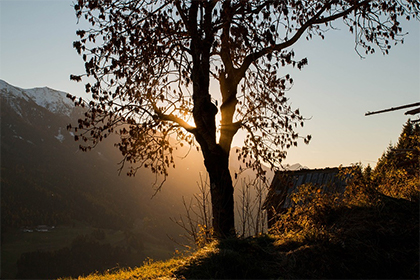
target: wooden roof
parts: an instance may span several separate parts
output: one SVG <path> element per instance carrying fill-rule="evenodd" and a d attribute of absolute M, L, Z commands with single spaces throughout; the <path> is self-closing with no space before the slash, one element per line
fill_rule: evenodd
<path fill-rule="evenodd" d="M 263 207 L 265 209 L 272 207 L 276 209 L 293 207 L 293 203 L 290 197 L 293 192 L 295 192 L 300 185 L 312 183 L 311 184 L 320 188 L 322 192 L 327 192 L 344 193 L 346 186 L 346 178 L 341 178 L 338 174 L 342 168 L 327 168 L 323 169 L 305 169 L 294 171 L 277 171 L 272 182 Z"/>

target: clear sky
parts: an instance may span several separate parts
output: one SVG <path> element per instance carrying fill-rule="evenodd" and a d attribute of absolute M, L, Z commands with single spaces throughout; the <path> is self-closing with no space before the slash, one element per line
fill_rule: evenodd
<path fill-rule="evenodd" d="M 311 119 L 306 122 L 304 128 L 299 130 L 301 134 L 312 134 L 312 142 L 308 145 L 301 143 L 298 147 L 289 150 L 285 163 L 292 164 L 298 162 L 311 168 L 344 165 L 360 162 L 365 165 L 369 164 L 374 165 L 388 145 L 397 141 L 403 125 L 408 119 L 403 110 L 365 117 L 364 112 L 379 110 L 420 101 L 420 22 L 403 22 L 404 29 L 409 32 L 403 45 L 394 46 L 386 57 L 379 52 L 362 60 L 354 50 L 354 37 L 344 28 L 339 31 L 330 30 L 324 40 L 301 41 L 294 47 L 296 58 L 308 57 L 309 63 L 302 71 L 290 70 L 296 85 L 287 93 L 294 108 L 300 108 L 300 112 L 306 117 Z M 84 67 L 83 61 L 72 47 L 72 42 L 77 39 L 75 32 L 79 28 L 74 13 L 71 0 L 0 0 L 0 78 L 13 85 L 24 88 L 41 87 L 45 86 L 83 96 L 84 88 L 83 83 L 77 83 L 69 80 L 69 75 L 83 73 Z M 240 134 L 234 139 L 237 146 L 240 142 Z"/>

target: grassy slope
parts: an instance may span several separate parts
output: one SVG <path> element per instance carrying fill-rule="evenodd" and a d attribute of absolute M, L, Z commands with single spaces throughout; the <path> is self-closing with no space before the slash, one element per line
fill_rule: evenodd
<path fill-rule="evenodd" d="M 244 239 L 226 240 L 222 242 L 214 242 L 189 256 L 177 256 L 165 262 L 149 262 L 138 268 L 115 271 L 102 275 L 96 274 L 78 279 L 201 279 L 255 279 L 280 278 L 419 278 L 419 203 L 376 194 L 375 198 L 357 197 L 348 202 L 339 202 L 329 199 L 315 199 L 313 203 L 296 211 L 285 214 L 281 224 L 269 235 Z"/>

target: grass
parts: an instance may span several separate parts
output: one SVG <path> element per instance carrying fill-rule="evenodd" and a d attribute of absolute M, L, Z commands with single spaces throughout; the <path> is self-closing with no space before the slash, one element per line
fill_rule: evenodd
<path fill-rule="evenodd" d="M 135 268 L 127 268 L 119 269 L 114 271 L 110 271 L 100 274 L 101 273 L 96 273 L 86 276 L 81 276 L 76 279 L 93 280 L 122 280 L 137 279 L 144 280 L 167 279 L 174 279 L 173 272 L 180 267 L 185 264 L 185 259 L 181 257 L 176 257 L 166 261 L 157 261 L 149 260 L 143 264 L 143 266 Z M 70 278 L 65 278 L 62 280 L 68 279 L 72 279 Z"/>
<path fill-rule="evenodd" d="M 259 279 L 276 278 L 278 274 L 276 270 L 277 264 L 277 252 L 274 245 L 275 239 L 266 235 L 255 238 L 239 239 L 231 239 L 220 241 L 216 241 L 204 248 L 200 250 L 189 259 L 186 264 L 175 271 L 174 276 L 178 279 L 186 278 L 187 279 Z"/>
<path fill-rule="evenodd" d="M 370 206 L 341 206 L 331 210 L 325 220 L 319 226 L 304 228 L 300 230 L 292 229 L 279 235 L 275 244 L 280 251 L 285 252 L 288 257 L 284 266 L 286 272 L 283 277 L 290 278 L 378 278 L 382 279 L 397 278 L 419 278 L 419 246 L 418 203 L 384 197 L 378 205 Z M 298 267 L 306 267 L 300 271 Z"/>
<path fill-rule="evenodd" d="M 79 280 L 90 279 L 100 280 L 109 279 L 281 279 L 324 278 L 333 279 L 344 278 L 419 279 L 419 203 L 403 199 L 392 198 L 381 194 L 370 195 L 364 194 L 338 201 L 333 197 L 315 196 L 310 203 L 285 213 L 280 221 L 270 234 L 242 239 L 231 239 L 213 242 L 191 254 L 177 255 L 166 261 L 149 261 L 137 268 L 117 270 L 103 274 L 95 274 L 78 278 Z"/>

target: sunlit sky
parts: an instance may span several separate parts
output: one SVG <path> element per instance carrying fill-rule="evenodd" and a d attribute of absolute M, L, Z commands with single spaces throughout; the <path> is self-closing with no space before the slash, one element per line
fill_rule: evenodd
<path fill-rule="evenodd" d="M 354 49 L 354 37 L 345 29 L 328 31 L 325 40 L 318 39 L 301 41 L 293 47 L 297 58 L 307 57 L 310 63 L 301 71 L 284 69 L 285 73 L 289 71 L 294 79 L 295 85 L 287 94 L 294 108 L 298 108 L 305 117 L 310 118 L 299 132 L 304 135 L 311 134 L 313 139 L 309 145 L 301 143 L 298 147 L 289 150 L 285 163 L 293 164 L 298 163 L 311 168 L 331 167 L 361 162 L 365 166 L 369 164 L 374 165 L 388 145 L 397 141 L 403 125 L 408 119 L 403 110 L 364 117 L 364 112 L 379 110 L 420 101 L 420 22 L 410 21 L 402 24 L 405 31 L 409 32 L 403 45 L 393 47 L 389 55 L 385 56 L 378 52 L 361 59 Z M 23 88 L 41 87 L 45 86 L 77 95 L 83 95 L 84 87 L 82 83 L 77 83 L 69 80 L 69 75 L 83 73 L 84 67 L 83 61 L 72 47 L 72 42 L 77 39 L 75 32 L 79 28 L 74 13 L 71 0 L 0 0 L 0 78 L 13 85 Z M 234 145 L 241 145 L 241 134 L 234 139 Z"/>

